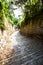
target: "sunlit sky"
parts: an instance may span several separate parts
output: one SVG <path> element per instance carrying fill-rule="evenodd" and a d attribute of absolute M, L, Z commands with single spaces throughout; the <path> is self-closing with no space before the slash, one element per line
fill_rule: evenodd
<path fill-rule="evenodd" d="M 21 18 L 22 18 L 21 14 L 22 16 L 22 11 L 21 7 L 18 8 L 17 6 L 13 6 L 13 7 L 18 9 L 12 11 L 14 12 L 16 18 Z M 20 17 L 19 16 L 20 14 Z"/>

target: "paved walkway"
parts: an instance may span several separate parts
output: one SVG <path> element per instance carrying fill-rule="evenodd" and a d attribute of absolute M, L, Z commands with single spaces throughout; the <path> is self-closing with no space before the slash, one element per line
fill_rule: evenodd
<path fill-rule="evenodd" d="M 10 38 L 12 42 L 12 46 L 13 52 L 12 50 L 13 53 L 9 59 L 8 57 L 8 63 L 4 64 L 7 65 L 43 65 L 43 41 L 40 40 L 36 38 L 27 38 L 21 35 L 20 34 L 18 30 L 16 33 L 15 33 L 11 36 L 10 37 Z"/>

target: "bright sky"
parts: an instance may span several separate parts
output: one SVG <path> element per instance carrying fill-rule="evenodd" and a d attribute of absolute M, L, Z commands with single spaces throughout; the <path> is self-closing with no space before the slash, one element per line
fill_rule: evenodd
<path fill-rule="evenodd" d="M 19 9 L 17 6 L 14 6 L 14 8 L 18 8 L 17 9 L 13 11 L 15 15 L 15 17 L 20 18 L 22 18 L 22 16 L 19 17 L 19 15 L 23 15 L 22 14 L 21 6 Z"/>

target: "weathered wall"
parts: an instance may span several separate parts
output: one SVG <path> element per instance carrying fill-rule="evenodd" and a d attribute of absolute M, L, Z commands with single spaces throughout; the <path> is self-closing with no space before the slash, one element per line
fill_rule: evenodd
<path fill-rule="evenodd" d="M 28 25 L 26 25 L 23 27 L 21 27 L 21 33 L 27 36 L 30 35 L 34 34 L 33 35 L 39 34 L 37 35 L 43 34 L 43 13 L 42 13 L 37 16 L 33 18 L 29 21 Z"/>

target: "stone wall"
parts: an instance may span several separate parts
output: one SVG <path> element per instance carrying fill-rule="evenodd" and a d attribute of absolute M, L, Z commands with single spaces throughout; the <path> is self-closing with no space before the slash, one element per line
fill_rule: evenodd
<path fill-rule="evenodd" d="M 30 35 L 37 35 L 35 34 L 42 35 L 43 33 L 43 13 L 41 13 L 37 16 L 36 16 L 33 18 L 27 21 L 29 22 L 29 23 L 23 27 L 21 27 L 21 32 L 22 34 L 27 36 Z"/>

